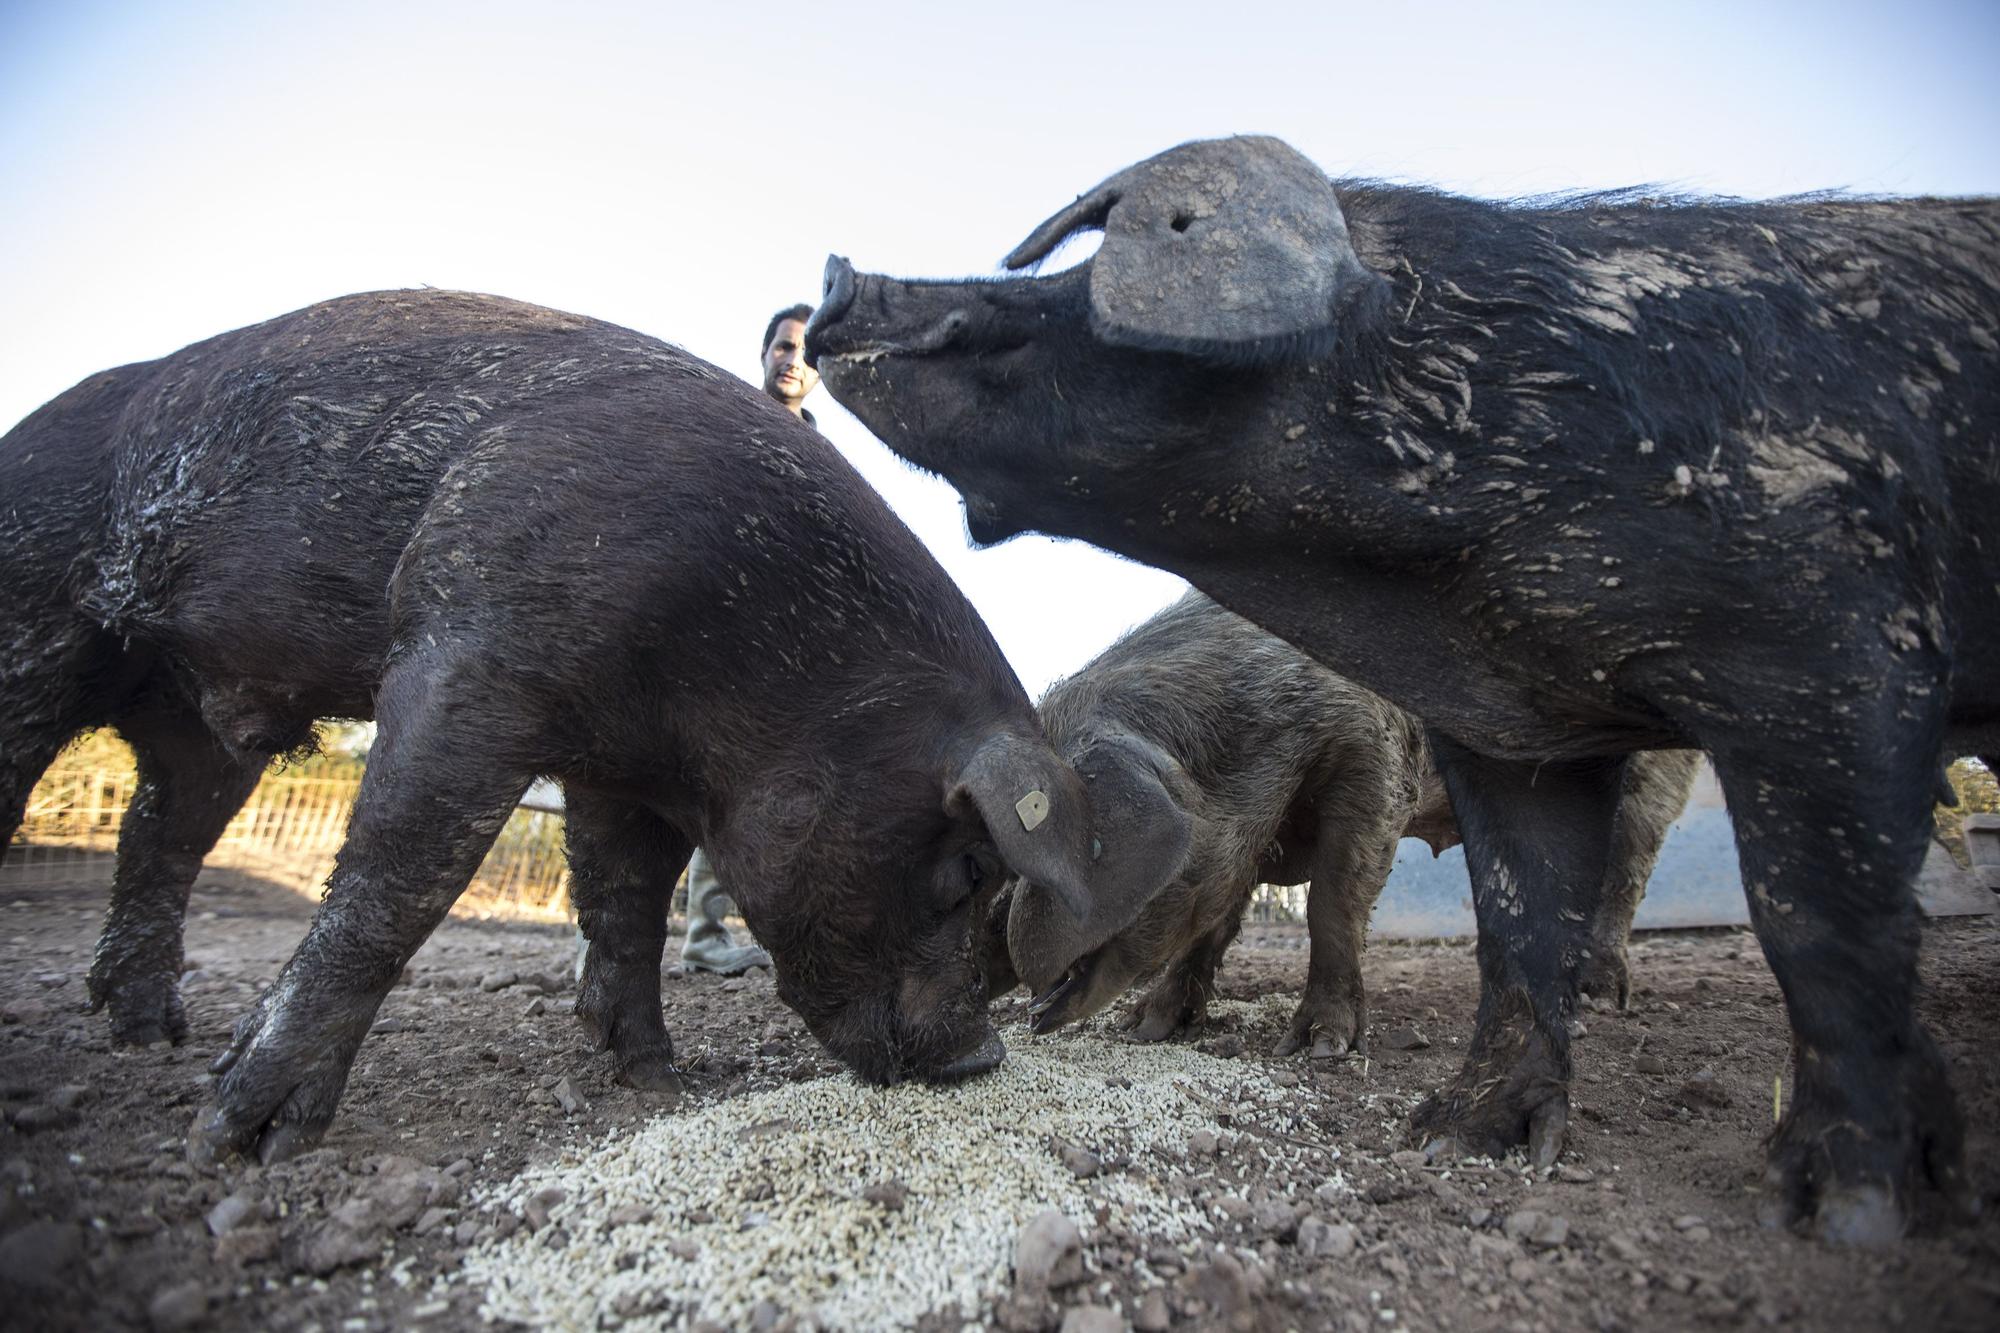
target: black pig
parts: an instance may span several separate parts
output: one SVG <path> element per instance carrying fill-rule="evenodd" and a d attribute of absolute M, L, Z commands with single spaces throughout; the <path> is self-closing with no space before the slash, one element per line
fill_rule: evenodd
<path fill-rule="evenodd" d="M 464 887 L 530 778 L 549 773 L 565 784 L 574 898 L 590 947 L 577 1010 L 629 1082 L 675 1086 L 658 987 L 669 894 L 694 844 L 708 848 L 775 963 L 780 994 L 834 1052 L 871 1081 L 964 1076 L 1002 1058 L 971 958 L 969 897 L 1007 869 L 1054 876 L 1077 900 L 1109 893 L 1186 837 L 1177 812 L 1122 799 L 1099 820 L 1082 780 L 1047 747 L 1029 702 L 977 615 L 920 545 L 827 443 L 754 390 L 677 349 L 619 327 L 487 296 L 418 290 L 346 297 L 85 380 L 0 439 L 0 625 L 0 828 L 12 834 L 35 776 L 78 729 L 113 724 L 135 745 L 142 778 L 123 831 L 111 906 L 88 986 L 124 1041 L 180 1036 L 180 920 L 197 866 L 273 754 L 304 743 L 317 716 L 376 717 L 380 730 L 339 860 L 308 934 L 221 1057 L 215 1105 L 196 1121 L 190 1152 L 292 1153 L 323 1133 L 382 995 Z"/>
<path fill-rule="evenodd" d="M 1919 924 L 1910 884 L 1923 856 L 1940 758 L 1951 749 L 2000 756 L 2000 572 L 1990 519 L 2000 507 L 2000 204 L 1987 200 L 1659 201 L 1625 193 L 1517 207 L 1365 182 L 1333 182 L 1278 140 L 1247 138 L 1184 145 L 1118 174 L 1045 222 L 1007 261 L 1022 269 L 1080 230 L 1102 228 L 1102 249 L 1071 271 L 1016 281 L 907 284 L 833 262 L 808 345 L 830 390 L 893 448 L 959 488 L 973 538 L 992 543 L 1029 528 L 1082 538 L 1183 575 L 1216 600 L 1424 719 L 1468 849 L 1481 932 L 1482 1004 L 1463 1072 L 1415 1116 L 1421 1142 L 1488 1151 L 1526 1140 L 1539 1163 L 1555 1157 L 1566 1120 L 1574 968 L 1598 904 L 1623 756 L 1652 747 L 1709 750 L 1729 802 L 1758 937 L 1786 997 L 1796 1048 L 1792 1103 L 1769 1148 L 1782 1211 L 1832 1236 L 1874 1241 L 1900 1234 L 1925 1200 L 1965 1201 L 1960 1122 L 1943 1063 L 1913 1011 Z"/>
<path fill-rule="evenodd" d="M 1032 1023 L 1037 1032 L 1089 1018 L 1142 978 L 1158 976 L 1126 1024 L 1139 1040 L 1158 1040 L 1202 1020 L 1218 963 L 1238 932 L 1256 885 L 1306 883 L 1310 954 L 1304 994 L 1275 1053 L 1327 1056 L 1363 1049 L 1368 1017 L 1360 960 L 1369 919 L 1402 837 L 1422 838 L 1437 853 L 1460 842 L 1452 810 L 1416 719 L 1193 591 L 1047 691 L 1038 706 L 1050 742 L 1065 759 L 1137 765 L 1132 787 L 1157 782 L 1190 819 L 1189 856 L 1123 928 L 1074 918 L 1049 888 L 1010 876 L 989 905 L 975 901 L 982 967 L 995 994 L 1022 980 L 1035 992 Z M 1624 771 L 1603 892 L 1578 970 L 1580 990 L 1624 1004 L 1629 993 L 1625 949 L 1632 919 L 1669 826 L 1684 806 L 1699 762 L 1691 751 L 1636 754 Z"/>

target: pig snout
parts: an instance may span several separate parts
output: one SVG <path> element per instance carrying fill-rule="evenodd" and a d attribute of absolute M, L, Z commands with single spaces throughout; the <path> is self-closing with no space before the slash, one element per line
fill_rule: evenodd
<path fill-rule="evenodd" d="M 1039 994 L 1058 984 L 1071 967 L 1105 940 L 1070 918 L 1047 890 L 1029 883 L 1012 894 L 1005 922 L 1007 954 L 1018 980 Z"/>
<path fill-rule="evenodd" d="M 780 997 L 800 1013 L 815 1036 L 862 1080 L 882 1087 L 910 1081 L 929 1083 L 953 1082 L 985 1072 L 1003 1062 L 1005 1050 L 986 1013 L 986 985 L 965 959 L 962 973 L 957 969 L 908 976 L 885 989 L 874 990 L 847 1003 L 826 1008 L 805 999 L 786 981 L 784 959 L 779 960 Z"/>
<path fill-rule="evenodd" d="M 823 330 L 841 319 L 853 303 L 856 286 L 856 277 L 851 264 L 841 256 L 829 255 L 824 273 L 822 298 L 808 325 L 806 340 L 806 359 L 809 366 L 817 370 Z"/>
<path fill-rule="evenodd" d="M 947 1064 L 923 1076 L 926 1081 L 934 1083 L 950 1083 L 988 1072 L 1003 1062 L 1006 1054 L 1005 1043 L 989 1024 L 982 1038 L 974 1047 Z"/>
<path fill-rule="evenodd" d="M 982 978 L 938 973 L 904 980 L 895 1000 L 904 1075 L 929 1083 L 953 1082 L 991 1070 L 1005 1059 L 1005 1047 L 985 1012 L 986 987 Z"/>
<path fill-rule="evenodd" d="M 806 363 L 822 373 L 848 364 L 865 365 L 886 356 L 925 356 L 943 351 L 963 341 L 972 319 L 960 303 L 958 292 L 939 287 L 926 290 L 921 300 L 904 304 L 897 299 L 909 294 L 910 286 L 875 275 L 858 275 L 844 258 L 830 255 L 826 269 L 822 301 L 808 324 L 805 349 Z M 822 367 L 822 359 L 831 359 L 833 366 Z"/>

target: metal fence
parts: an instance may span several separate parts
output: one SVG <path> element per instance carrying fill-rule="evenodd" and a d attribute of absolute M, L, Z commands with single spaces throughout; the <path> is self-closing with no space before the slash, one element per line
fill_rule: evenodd
<path fill-rule="evenodd" d="M 250 875 L 315 896 L 330 873 L 359 787 L 361 766 L 313 764 L 277 766 L 268 772 L 203 863 L 205 875 Z M 137 781 L 132 764 L 94 755 L 58 758 L 32 792 L 24 819 L 0 868 L 0 886 L 108 885 L 119 833 Z M 511 817 L 455 910 L 476 915 L 561 919 L 569 910 L 561 815 L 520 808 Z"/>
<path fill-rule="evenodd" d="M 1308 888 L 1306 884 L 1286 886 L 1263 884 L 1257 886 L 1252 895 L 1248 919 L 1253 922 L 1265 924 L 1280 923 L 1292 924 L 1305 922 L 1305 905 Z"/>

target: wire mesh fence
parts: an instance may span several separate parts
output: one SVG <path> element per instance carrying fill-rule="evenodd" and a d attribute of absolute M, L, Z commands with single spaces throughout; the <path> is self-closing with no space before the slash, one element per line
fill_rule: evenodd
<path fill-rule="evenodd" d="M 0 865 L 0 886 L 109 885 L 119 834 L 137 784 L 136 769 L 124 748 L 99 743 L 61 757 L 46 771 L 30 797 L 26 814 Z M 229 825 L 203 864 L 206 875 L 248 874 L 315 896 L 332 870 L 360 784 L 359 762 L 314 760 L 273 766 Z M 568 885 L 561 815 L 520 808 L 510 818 L 455 910 L 476 915 L 558 919 L 568 914 Z"/>

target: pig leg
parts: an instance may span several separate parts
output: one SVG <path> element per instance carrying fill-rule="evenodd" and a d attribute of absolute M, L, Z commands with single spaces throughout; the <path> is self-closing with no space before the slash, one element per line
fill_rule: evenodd
<path fill-rule="evenodd" d="M 410 656 L 391 670 L 378 697 L 379 732 L 334 871 L 306 937 L 252 1011 L 237 1024 L 231 1045 L 215 1063 L 214 1102 L 197 1115 L 189 1140 L 189 1158 L 203 1166 L 230 1152 L 254 1153 L 265 1163 L 290 1156 L 316 1143 L 331 1121 L 354 1058 L 382 1000 L 409 959 L 463 891 L 528 783 L 531 765 L 502 755 L 504 713 L 494 707 L 490 677 L 447 661 Z"/>
<path fill-rule="evenodd" d="M 83 724 L 34 726 L 14 717 L 0 718 L 0 860 L 4 860 L 7 848 L 24 819 L 30 794 L 43 772 Z"/>
<path fill-rule="evenodd" d="M 1215 992 L 1214 978 L 1222 957 L 1239 932 L 1248 901 L 1247 893 L 1242 904 L 1206 935 L 1200 937 L 1187 953 L 1170 965 L 1163 976 L 1125 1018 L 1122 1024 L 1133 1040 L 1148 1043 L 1164 1040 L 1182 1031 L 1196 1029 L 1205 1021 L 1208 1002 Z"/>
<path fill-rule="evenodd" d="M 260 779 L 268 755 L 234 756 L 190 714 L 154 712 L 120 720 L 119 732 L 133 747 L 137 762 L 137 786 L 122 823 L 110 903 L 87 982 L 91 1010 L 108 1007 L 113 1041 L 136 1045 L 183 1040 L 188 1029 L 177 985 L 182 962 L 182 926 L 191 886 L 204 858 Z"/>
<path fill-rule="evenodd" d="M 117 675 L 116 653 L 95 627 L 71 625 L 31 607 L 25 610 L 0 603 L 0 623 L 15 633 L 12 643 L 0 644 L 0 860 L 23 820 L 31 792 L 48 766 L 77 733 L 108 720 L 112 702 L 91 686 Z"/>
<path fill-rule="evenodd" d="M 1313 1058 L 1329 1058 L 1366 1050 L 1367 1008 L 1361 969 L 1361 956 L 1370 913 L 1389 875 L 1396 849 L 1396 833 L 1382 834 L 1378 811 L 1386 807 L 1376 802 L 1354 816 L 1334 815 L 1321 831 L 1307 902 L 1310 956 L 1305 992 L 1285 1034 L 1273 1051 L 1283 1057 L 1310 1046 Z"/>
<path fill-rule="evenodd" d="M 1632 921 L 1673 820 L 1685 807 L 1700 761 L 1699 751 L 1652 751 L 1633 755 L 1627 766 L 1614 825 L 1604 891 L 1592 928 L 1588 954 L 1579 967 L 1578 990 L 1599 1000 L 1612 999 L 1621 1011 L 1629 1005 L 1629 976 L 1626 951 Z"/>
<path fill-rule="evenodd" d="M 660 977 L 667 932 L 668 905 L 674 886 L 692 851 L 691 842 L 651 812 L 632 803 L 571 790 L 565 793 L 567 850 L 572 873 L 571 892 L 581 930 L 590 942 L 575 1012 L 600 1049 L 612 1051 L 618 1081 L 634 1087 L 678 1094 L 684 1084 L 673 1066 L 674 1051 L 662 1019 Z"/>
<path fill-rule="evenodd" d="M 1771 1177 L 1784 1221 L 1809 1225 L 1831 1240 L 1882 1244 L 1900 1237 L 1921 1197 L 1934 1190 L 1951 1209 L 1964 1214 L 1969 1190 L 1961 1168 L 1962 1126 L 1943 1060 L 1914 1013 L 1920 924 L 1912 886 L 1927 846 L 1935 745 L 1880 743 L 1784 764 L 1765 751 L 1718 749 L 1713 756 L 1733 820 L 1754 929 L 1786 1001 L 1794 1037 L 1789 1106 L 1768 1144 Z"/>
<path fill-rule="evenodd" d="M 1432 1096 L 1412 1114 L 1414 1134 L 1433 1154 L 1470 1153 L 1496 1156 L 1525 1141 L 1534 1165 L 1547 1168 L 1560 1153 L 1567 1117 L 1570 1068 L 1567 1027 L 1575 1006 L 1576 965 L 1588 949 L 1604 878 L 1624 759 L 1540 763 L 1496 760 L 1470 752 L 1433 731 L 1432 751 L 1446 783 L 1467 852 L 1477 921 L 1481 998 L 1467 1059 L 1452 1086 Z"/>

